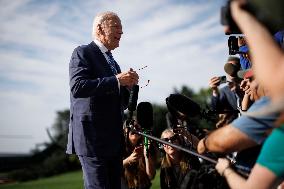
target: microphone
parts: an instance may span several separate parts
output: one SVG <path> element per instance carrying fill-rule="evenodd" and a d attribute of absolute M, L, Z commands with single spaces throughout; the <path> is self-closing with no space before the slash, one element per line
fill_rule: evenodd
<path fill-rule="evenodd" d="M 137 121 L 140 126 L 144 129 L 150 130 L 152 128 L 153 124 L 153 111 L 152 104 L 148 102 L 140 102 L 137 107 Z"/>
<path fill-rule="evenodd" d="M 136 109 L 138 97 L 139 89 L 139 85 L 134 85 L 131 90 L 128 104 L 128 109 L 130 113 L 130 119 L 132 119 L 133 113 Z"/>
<path fill-rule="evenodd" d="M 166 101 L 167 107 L 171 115 L 176 119 L 182 119 L 186 117 L 192 118 L 194 117 L 198 117 L 198 116 L 207 120 L 208 121 L 214 121 L 214 116 L 221 113 L 236 113 L 239 111 L 237 110 L 223 110 L 219 111 L 213 110 L 203 110 L 198 104 L 188 97 L 185 96 L 180 94 L 171 94 L 170 96 L 166 98 Z"/>
<path fill-rule="evenodd" d="M 193 117 L 200 116 L 202 111 L 199 105 L 188 97 L 185 96 L 180 94 L 171 94 L 170 96 L 166 98 L 166 101 L 167 107 L 169 111 L 173 116 L 182 117 L 186 116 L 189 117 Z"/>
<path fill-rule="evenodd" d="M 138 124 L 142 127 L 144 135 L 145 134 L 149 134 L 151 129 L 153 125 L 153 109 L 151 103 L 147 102 L 140 102 L 137 107 L 137 120 Z M 144 137 L 144 146 L 146 150 L 146 156 L 149 157 L 149 149 L 148 138 L 146 137 Z"/>

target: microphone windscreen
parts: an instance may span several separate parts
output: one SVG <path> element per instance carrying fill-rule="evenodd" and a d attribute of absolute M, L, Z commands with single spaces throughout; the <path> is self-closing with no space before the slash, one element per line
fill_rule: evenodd
<path fill-rule="evenodd" d="M 140 126 L 144 129 L 148 129 L 148 130 L 152 128 L 153 124 L 153 108 L 151 103 L 147 102 L 140 102 L 137 107 L 137 121 Z"/>
<path fill-rule="evenodd" d="M 139 85 L 134 85 L 130 93 L 129 101 L 128 106 L 128 110 L 131 111 L 135 111 L 136 109 L 138 97 L 139 89 Z"/>
<path fill-rule="evenodd" d="M 183 95 L 179 94 L 171 94 L 170 96 L 166 98 L 166 103 L 169 110 L 173 115 L 178 115 L 179 112 L 189 117 L 193 117 L 201 115 L 201 109 L 199 105 L 195 102 L 189 98 Z"/>

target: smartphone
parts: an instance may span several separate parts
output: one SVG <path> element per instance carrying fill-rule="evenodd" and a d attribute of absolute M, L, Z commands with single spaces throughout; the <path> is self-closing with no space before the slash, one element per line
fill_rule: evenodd
<path fill-rule="evenodd" d="M 143 153 L 143 145 L 135 147 L 134 151 L 137 153 Z"/>
<path fill-rule="evenodd" d="M 227 81 L 226 76 L 221 76 L 219 77 L 220 81 L 220 84 L 226 83 Z"/>

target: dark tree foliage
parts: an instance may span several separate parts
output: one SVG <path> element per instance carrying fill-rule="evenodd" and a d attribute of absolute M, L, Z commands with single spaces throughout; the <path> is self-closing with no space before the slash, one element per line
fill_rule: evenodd
<path fill-rule="evenodd" d="M 154 125 L 152 130 L 152 134 L 157 137 L 160 137 L 162 131 L 167 127 L 166 118 L 167 109 L 165 105 L 163 105 L 153 104 L 153 114 L 154 120 L 153 125 Z"/>
<path fill-rule="evenodd" d="M 69 110 L 62 110 L 64 111 L 59 111 L 57 112 L 57 116 L 55 122 L 52 127 L 52 130 L 54 134 L 52 135 L 48 129 L 48 131 L 51 141 L 59 146 L 64 149 L 66 148 L 67 140 L 68 128 L 69 124 L 70 112 Z"/>

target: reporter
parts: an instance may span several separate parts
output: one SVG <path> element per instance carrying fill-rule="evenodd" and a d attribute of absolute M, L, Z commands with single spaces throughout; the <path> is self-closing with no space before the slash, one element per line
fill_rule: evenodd
<path fill-rule="evenodd" d="M 229 123 L 238 117 L 238 113 L 237 113 L 240 108 L 242 99 L 243 99 L 243 92 L 240 90 L 239 83 L 240 82 L 236 75 L 240 68 L 240 62 L 239 58 L 235 57 L 229 57 L 226 64 L 224 65 L 224 69 L 227 74 L 227 80 L 228 80 L 227 84 L 223 87 L 219 89 L 220 82 L 220 78 L 218 77 L 212 77 L 209 82 L 209 85 L 212 90 L 211 103 L 211 105 L 212 109 L 217 111 L 218 112 L 223 112 L 224 110 L 233 112 L 227 115 L 227 119 L 226 123 Z"/>
<path fill-rule="evenodd" d="M 125 141 L 125 148 L 123 156 L 123 170 L 122 181 L 126 186 L 126 188 L 133 189 L 149 189 L 151 185 L 151 181 L 154 177 L 156 172 L 155 167 L 155 161 L 156 155 L 152 153 L 149 153 L 149 157 L 146 156 L 146 150 L 143 145 L 143 137 L 131 131 L 127 128 L 124 129 Z M 134 125 L 137 130 L 141 129 L 135 120 Z"/>
<path fill-rule="evenodd" d="M 191 175 L 191 171 L 198 169 L 200 166 L 199 160 L 195 157 L 193 157 L 168 145 L 163 145 L 163 148 L 166 154 L 165 155 L 162 159 L 161 164 L 160 181 L 160 185 L 161 189 L 168 189 L 177 188 L 182 189 L 189 188 L 192 184 Z M 182 145 L 182 138 L 178 135 L 174 133 L 171 129 L 167 129 L 163 131 L 161 135 L 161 139 L 175 144 Z"/>

